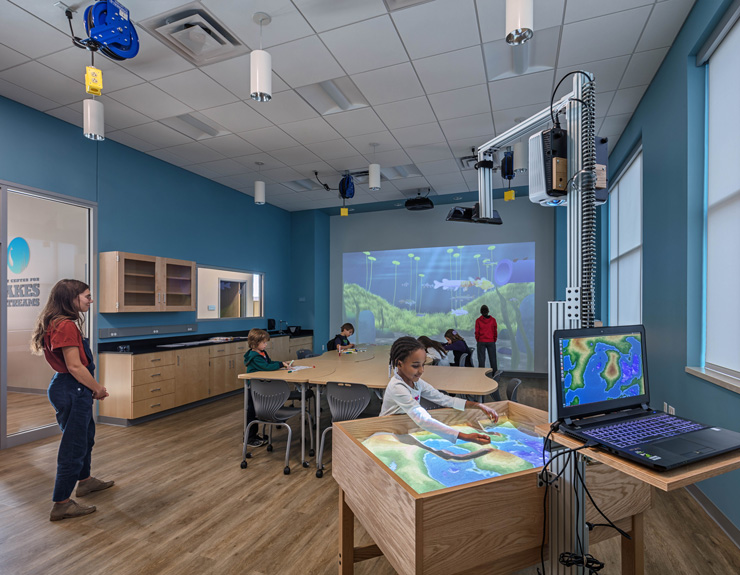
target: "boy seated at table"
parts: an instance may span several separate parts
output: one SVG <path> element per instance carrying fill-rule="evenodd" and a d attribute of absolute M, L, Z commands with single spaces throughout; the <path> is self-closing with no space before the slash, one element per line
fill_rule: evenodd
<path fill-rule="evenodd" d="M 354 349 L 355 345 L 349 341 L 349 337 L 351 337 L 354 333 L 354 326 L 350 323 L 346 323 L 341 326 L 341 330 L 339 334 L 334 338 L 334 344 L 335 348 L 340 354 L 344 350 L 350 349 Z"/>
<path fill-rule="evenodd" d="M 250 330 L 247 340 L 249 350 L 244 356 L 244 362 L 247 368 L 247 373 L 266 371 L 273 371 L 288 367 L 290 362 L 284 362 L 272 361 L 265 350 L 270 337 L 267 331 L 257 328 Z M 257 434 L 257 425 L 250 427 L 250 435 L 247 440 L 248 445 L 252 447 L 259 447 L 267 443 L 267 439 Z M 256 418 L 253 401 L 250 388 L 249 393 L 250 393 L 247 413 L 247 425 Z"/>

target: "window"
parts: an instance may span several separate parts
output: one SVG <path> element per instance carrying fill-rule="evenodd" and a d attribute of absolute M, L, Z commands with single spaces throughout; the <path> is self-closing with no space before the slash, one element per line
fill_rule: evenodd
<path fill-rule="evenodd" d="M 629 325 L 642 323 L 642 152 L 640 148 L 625 169 L 611 186 L 609 202 L 609 252 L 610 256 L 609 279 L 609 325 Z"/>
<path fill-rule="evenodd" d="M 197 312 L 197 319 L 221 319 L 230 318 L 261 317 L 263 313 L 263 279 L 261 274 L 225 269 L 203 267 L 199 266 L 197 272 L 198 299 Z"/>
<path fill-rule="evenodd" d="M 740 299 L 737 295 L 740 284 L 740 259 L 737 254 L 740 243 L 740 172 L 737 168 L 738 145 L 736 136 L 740 130 L 740 109 L 736 103 L 740 90 L 740 76 L 737 72 L 737 57 L 740 52 L 740 25 L 735 24 L 708 61 L 708 143 L 706 217 L 706 337 L 705 361 L 706 367 L 740 378 Z"/>

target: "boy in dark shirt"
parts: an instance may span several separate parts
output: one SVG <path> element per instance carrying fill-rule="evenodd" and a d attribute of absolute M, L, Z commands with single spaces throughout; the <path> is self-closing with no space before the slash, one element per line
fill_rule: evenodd
<path fill-rule="evenodd" d="M 341 326 L 341 332 L 335 337 L 334 342 L 335 347 L 340 354 L 344 350 L 348 349 L 352 349 L 356 346 L 347 339 L 354 334 L 354 326 L 350 323 L 346 323 Z"/>

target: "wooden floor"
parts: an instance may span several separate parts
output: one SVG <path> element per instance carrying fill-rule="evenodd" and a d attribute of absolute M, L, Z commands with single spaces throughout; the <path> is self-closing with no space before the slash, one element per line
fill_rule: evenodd
<path fill-rule="evenodd" d="M 46 394 L 23 393 L 8 391 L 7 396 L 8 405 L 7 410 L 7 434 L 10 435 L 50 425 L 56 425 L 55 411 L 51 405 Z"/>
<path fill-rule="evenodd" d="M 130 575 L 252 575 L 333 574 L 337 572 L 337 487 L 331 476 L 330 458 L 324 479 L 316 479 L 313 468 L 300 468 L 296 448 L 290 476 L 282 475 L 284 435 L 281 431 L 273 454 L 260 447 L 246 470 L 240 469 L 242 397 L 238 395 L 158 420 L 128 428 L 99 425 L 92 472 L 103 479 L 116 479 L 116 486 L 81 500 L 98 506 L 98 512 L 82 518 L 49 522 L 58 436 L 1 452 L 0 457 L 0 573 L 18 575 Z M 740 573 L 740 552 L 684 490 L 671 494 L 656 493 L 654 509 L 646 516 L 647 573 L 658 575 L 726 573 Z M 601 574 L 620 573 L 617 539 L 593 546 L 590 552 L 608 564 Z M 357 565 L 359 575 L 393 575 L 394 569 L 381 557 Z M 356 528 L 356 545 L 371 543 L 361 528 Z M 520 572 L 534 575 L 534 568 Z"/>

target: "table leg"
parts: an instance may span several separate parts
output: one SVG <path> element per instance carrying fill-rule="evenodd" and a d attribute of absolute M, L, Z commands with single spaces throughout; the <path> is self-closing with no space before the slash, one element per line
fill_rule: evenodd
<path fill-rule="evenodd" d="M 352 511 L 346 503 L 343 490 L 340 487 L 339 492 L 339 544 L 338 571 L 339 575 L 353 575 L 354 571 L 354 515 Z"/>
<path fill-rule="evenodd" d="M 621 551 L 622 571 L 623 575 L 643 575 L 644 571 L 644 517 L 643 512 L 632 516 L 632 529 L 630 534 L 633 540 L 621 539 Z"/>
<path fill-rule="evenodd" d="M 316 461 L 317 471 L 319 468 L 319 462 L 318 455 L 320 447 L 321 438 L 320 425 L 320 385 L 316 383 L 315 388 L 315 411 L 316 425 L 315 444 Z"/>
<path fill-rule="evenodd" d="M 305 456 L 305 425 L 306 403 L 305 393 L 306 389 L 306 383 L 300 383 L 301 395 L 301 458 L 302 466 L 306 469 L 309 465 Z"/>

